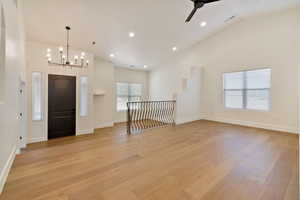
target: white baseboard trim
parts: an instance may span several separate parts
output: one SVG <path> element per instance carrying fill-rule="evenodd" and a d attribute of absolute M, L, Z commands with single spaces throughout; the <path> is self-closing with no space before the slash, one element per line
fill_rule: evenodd
<path fill-rule="evenodd" d="M 1 194 L 4 188 L 4 186 L 6 182 L 8 175 L 12 165 L 15 158 L 17 148 L 15 147 L 17 146 L 14 146 L 10 155 L 4 166 L 4 167 L 0 173 L 0 194 Z"/>
<path fill-rule="evenodd" d="M 47 141 L 49 139 L 42 137 L 40 138 L 29 138 L 28 140 L 28 144 L 34 143 Z"/>
<path fill-rule="evenodd" d="M 265 129 L 270 130 L 278 131 L 282 132 L 286 132 L 295 134 L 299 134 L 299 130 L 298 127 L 287 127 L 279 126 L 271 124 L 266 124 L 262 123 L 245 121 L 239 120 L 228 119 L 215 117 L 207 117 L 206 120 L 214 121 L 224 123 L 238 125 L 250 127 Z"/>
<path fill-rule="evenodd" d="M 127 122 L 127 120 L 115 120 L 114 123 L 122 123 Z"/>
<path fill-rule="evenodd" d="M 112 122 L 105 122 L 107 123 L 103 123 L 96 125 L 95 129 L 99 129 L 104 128 L 113 127 L 114 125 L 114 123 Z"/>
<path fill-rule="evenodd" d="M 203 115 L 199 115 L 199 116 L 190 117 L 186 118 L 182 118 L 176 119 L 175 124 L 176 122 L 176 125 L 184 124 L 187 123 L 200 120 L 203 119 Z"/>
<path fill-rule="evenodd" d="M 84 130 L 78 130 L 76 134 L 76 136 L 88 134 L 90 134 L 94 133 L 94 129 L 88 129 Z"/>

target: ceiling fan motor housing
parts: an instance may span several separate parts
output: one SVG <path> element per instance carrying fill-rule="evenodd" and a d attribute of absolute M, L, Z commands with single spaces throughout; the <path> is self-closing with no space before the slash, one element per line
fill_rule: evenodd
<path fill-rule="evenodd" d="M 194 1 L 194 7 L 198 9 L 204 6 L 205 3 L 199 0 L 195 0 L 197 1 Z"/>

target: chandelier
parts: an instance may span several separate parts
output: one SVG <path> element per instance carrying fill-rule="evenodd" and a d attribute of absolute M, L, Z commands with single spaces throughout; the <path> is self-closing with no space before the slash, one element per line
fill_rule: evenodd
<path fill-rule="evenodd" d="M 51 49 L 49 48 L 48 47 L 47 52 L 48 64 L 50 65 L 63 66 L 63 67 L 67 66 L 72 67 L 83 68 L 88 66 L 89 62 L 88 60 L 85 60 L 85 54 L 86 53 L 82 52 L 80 58 L 78 55 L 74 55 L 74 58 L 72 62 L 69 57 L 70 56 L 69 51 L 69 35 L 71 28 L 68 26 L 66 26 L 67 35 L 66 52 L 64 52 L 64 50 L 63 46 L 58 47 L 59 55 L 58 61 L 53 61 L 52 58 L 51 53 Z M 67 54 L 64 54 L 65 53 Z"/>

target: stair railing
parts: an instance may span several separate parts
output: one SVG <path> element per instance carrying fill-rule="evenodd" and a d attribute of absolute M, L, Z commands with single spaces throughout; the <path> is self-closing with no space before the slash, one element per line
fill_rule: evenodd
<path fill-rule="evenodd" d="M 128 134 L 134 133 L 138 133 L 146 129 L 164 126 L 171 125 L 175 125 L 175 113 L 176 101 L 147 101 L 127 102 L 127 130 Z"/>

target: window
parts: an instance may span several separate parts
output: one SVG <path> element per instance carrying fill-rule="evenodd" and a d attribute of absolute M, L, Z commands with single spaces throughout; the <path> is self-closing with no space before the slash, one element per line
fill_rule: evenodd
<path fill-rule="evenodd" d="M 42 73 L 40 72 L 33 72 L 32 75 L 32 120 L 37 121 L 43 120 L 42 119 Z"/>
<path fill-rule="evenodd" d="M 130 83 L 117 83 L 117 111 L 123 111 L 127 109 L 127 102 L 130 101 L 140 101 L 142 98 L 142 84 Z"/>
<path fill-rule="evenodd" d="M 88 115 L 88 78 L 83 76 L 84 77 L 80 77 L 80 116 L 83 117 Z"/>
<path fill-rule="evenodd" d="M 4 15 L 4 11 L 2 6 L 0 12 L 0 102 L 1 104 L 4 100 L 5 88 L 5 69 L 6 51 L 6 29 Z"/>
<path fill-rule="evenodd" d="M 259 70 L 255 70 L 239 72 L 230 73 L 226 73 L 223 75 L 224 93 L 225 108 L 229 108 L 245 109 L 254 110 L 270 110 L 270 99 L 271 77 L 271 69 L 261 69 Z"/>

